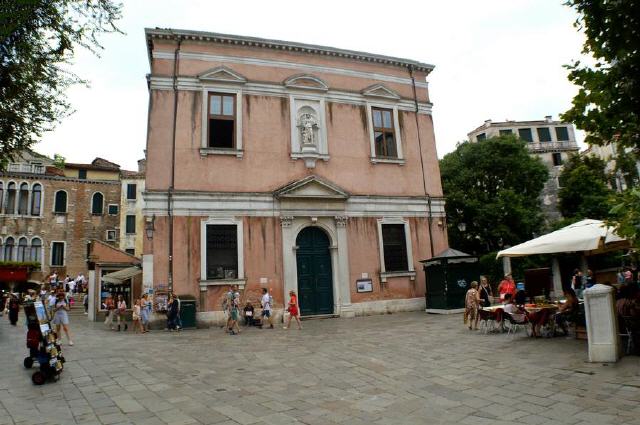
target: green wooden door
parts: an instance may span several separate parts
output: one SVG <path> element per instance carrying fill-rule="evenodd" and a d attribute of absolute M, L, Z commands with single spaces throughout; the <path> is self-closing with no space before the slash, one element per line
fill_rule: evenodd
<path fill-rule="evenodd" d="M 296 253 L 299 300 L 301 315 L 333 314 L 333 290 L 331 260 L 329 248 L 329 239 L 323 231 L 316 227 L 307 227 L 300 232 L 296 240 L 297 249 Z"/>

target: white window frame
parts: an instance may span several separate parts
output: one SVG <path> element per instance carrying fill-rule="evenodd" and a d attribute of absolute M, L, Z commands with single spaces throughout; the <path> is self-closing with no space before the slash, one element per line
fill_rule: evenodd
<path fill-rule="evenodd" d="M 50 243 L 49 264 L 50 267 L 65 267 L 66 265 L 67 256 L 66 245 L 67 245 L 66 241 L 51 241 Z M 53 244 L 56 243 L 62 243 L 63 245 L 63 264 L 61 265 L 54 265 L 52 264 L 53 254 Z"/>
<path fill-rule="evenodd" d="M 112 242 L 117 240 L 117 230 L 113 229 L 109 229 L 105 231 L 105 240 L 109 242 Z M 110 232 L 113 232 L 114 237 L 110 239 L 109 236 Z"/>
<path fill-rule="evenodd" d="M 385 217 L 377 220 L 379 257 L 380 267 L 381 282 L 386 282 L 388 277 L 398 277 L 407 276 L 414 280 L 416 275 L 413 260 L 413 253 L 409 221 L 399 217 Z M 408 271 L 392 272 L 387 272 L 386 269 L 384 259 L 384 247 L 382 229 L 382 225 L 386 224 L 400 224 L 404 225 L 405 239 L 406 249 L 407 255 Z"/>
<path fill-rule="evenodd" d="M 127 202 L 134 202 L 137 200 L 138 196 L 138 187 L 137 183 L 125 183 L 126 188 L 125 193 L 125 198 Z M 130 184 L 136 186 L 134 193 L 135 194 L 135 198 L 130 198 L 128 197 L 129 193 L 128 189 Z"/>
<path fill-rule="evenodd" d="M 205 86 L 202 91 L 201 145 L 200 151 L 201 155 L 217 154 L 222 155 L 233 155 L 239 158 L 243 157 L 242 123 L 243 101 L 243 92 L 241 88 L 222 87 L 214 86 Z M 209 147 L 207 138 L 208 132 L 208 117 L 209 107 L 208 102 L 210 93 L 234 94 L 236 99 L 235 104 L 236 109 L 235 114 L 235 143 L 236 145 L 234 149 L 225 149 Z"/>
<path fill-rule="evenodd" d="M 107 215 L 112 216 L 117 216 L 120 212 L 120 205 L 118 204 L 109 203 L 111 204 L 107 204 Z M 109 213 L 109 209 L 112 205 L 113 206 L 117 207 L 118 210 L 119 211 L 114 214 Z"/>
<path fill-rule="evenodd" d="M 396 104 L 392 104 L 380 102 L 373 102 L 367 101 L 365 105 L 366 109 L 370 144 L 370 159 L 372 163 L 384 163 L 405 164 L 405 158 L 402 148 L 401 129 L 399 123 L 398 107 Z M 394 126 L 394 137 L 396 144 L 396 148 L 398 156 L 396 159 L 384 158 L 379 158 L 376 156 L 375 147 L 374 128 L 372 114 L 372 108 L 390 109 L 392 111 Z"/>
<path fill-rule="evenodd" d="M 243 222 L 242 218 L 228 217 L 230 218 L 216 218 L 212 217 L 201 222 L 201 242 L 200 246 L 201 272 L 200 278 L 201 286 L 213 286 L 233 284 L 244 285 L 245 280 L 244 265 L 244 241 Z M 225 279 L 207 280 L 206 277 L 207 266 L 206 261 L 206 230 L 208 225 L 235 225 L 237 229 L 237 251 L 238 274 L 236 279 Z"/>

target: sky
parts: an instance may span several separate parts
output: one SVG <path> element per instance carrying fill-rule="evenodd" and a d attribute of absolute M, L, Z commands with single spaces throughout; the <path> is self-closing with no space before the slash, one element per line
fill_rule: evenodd
<path fill-rule="evenodd" d="M 455 149 L 457 143 L 466 139 L 466 134 L 487 120 L 536 120 L 551 114 L 555 118 L 569 108 L 577 88 L 568 82 L 564 65 L 579 58 L 584 37 L 573 26 L 576 16 L 573 10 L 563 5 L 564 0 L 500 0 L 342 1 L 324 0 L 320 2 L 281 1 L 140 0 L 124 0 L 123 17 L 117 24 L 125 34 L 107 34 L 99 37 L 104 49 L 98 58 L 88 51 L 78 50 L 69 69 L 88 81 L 90 86 L 79 85 L 68 89 L 68 98 L 75 112 L 50 132 L 46 133 L 35 149 L 46 155 L 61 154 L 69 162 L 89 162 L 98 156 L 120 164 L 124 169 L 136 170 L 137 159 L 143 158 L 146 140 L 148 95 L 145 77 L 149 70 L 144 33 L 144 27 L 156 27 L 198 30 L 301 42 L 400 57 L 435 64 L 435 69 L 428 78 L 438 154 L 439 158 Z M 579 144 L 584 136 L 578 131 Z"/>

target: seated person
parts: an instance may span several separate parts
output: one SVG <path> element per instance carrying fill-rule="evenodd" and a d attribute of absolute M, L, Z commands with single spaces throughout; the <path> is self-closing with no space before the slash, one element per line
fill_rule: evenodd
<path fill-rule="evenodd" d="M 504 297 L 505 303 L 503 310 L 511 315 L 516 322 L 523 322 L 525 319 L 525 311 L 523 307 L 516 306 L 511 294 L 507 292 Z"/>
<path fill-rule="evenodd" d="M 524 306 L 526 302 L 526 292 L 523 290 L 518 290 L 515 296 L 515 305 L 518 306 Z"/>
<path fill-rule="evenodd" d="M 576 294 L 574 290 L 570 288 L 566 288 L 563 293 L 567 301 L 559 307 L 558 312 L 555 316 L 557 326 L 561 328 L 564 333 L 564 335 L 568 335 L 568 331 L 567 322 L 573 321 L 573 317 L 574 317 L 578 310 L 578 300 Z"/>
<path fill-rule="evenodd" d="M 245 321 L 245 325 L 248 326 L 253 326 L 255 325 L 254 320 L 254 308 L 251 302 L 247 301 L 243 311 L 244 313 Z"/>

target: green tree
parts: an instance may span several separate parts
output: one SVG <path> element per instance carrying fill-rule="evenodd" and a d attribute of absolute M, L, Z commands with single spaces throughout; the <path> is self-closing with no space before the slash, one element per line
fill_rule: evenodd
<path fill-rule="evenodd" d="M 558 193 L 559 199 L 559 209 L 564 218 L 573 221 L 586 218 L 597 219 L 607 219 L 610 207 L 610 198 L 614 191 L 607 186 L 609 179 L 605 171 L 606 163 L 599 158 L 591 156 L 572 155 L 565 163 L 559 178 L 561 188 Z"/>
<path fill-rule="evenodd" d="M 44 132 L 53 129 L 56 123 L 69 112 L 70 106 L 65 96 L 65 90 L 72 84 L 84 82 L 77 76 L 63 68 L 69 64 L 77 47 L 81 46 L 95 53 L 102 48 L 97 39 L 98 34 L 109 32 L 119 32 L 115 25 L 121 14 L 121 5 L 108 0 L 0 0 L 0 170 L 19 152 L 32 146 Z"/>
<path fill-rule="evenodd" d="M 530 239 L 540 229 L 543 222 L 539 197 L 548 176 L 548 169 L 539 159 L 531 156 L 526 147 L 526 143 L 512 136 L 502 136 L 485 140 L 479 143 L 466 142 L 459 144 L 456 150 L 446 155 L 440 162 L 444 193 L 446 198 L 448 231 L 451 246 L 464 251 L 480 254 L 497 250 L 506 245 L 514 245 Z M 464 222 L 464 230 L 459 227 Z"/>
<path fill-rule="evenodd" d="M 563 119 L 574 123 L 578 128 L 588 132 L 585 141 L 590 144 L 602 145 L 612 142 L 616 143 L 620 151 L 626 148 L 631 148 L 631 160 L 637 160 L 640 153 L 640 51 L 638 47 L 640 43 L 640 0 L 569 0 L 565 3 L 579 13 L 574 26 L 583 31 L 586 37 L 582 53 L 593 57 L 593 62 L 589 66 L 577 61 L 567 67 L 569 71 L 568 79 L 579 87 L 578 94 L 574 97 L 571 108 L 562 115 Z M 612 223 L 617 227 L 619 233 L 631 239 L 640 248 L 640 204 L 637 197 L 637 190 L 630 189 L 616 197 Z"/>

